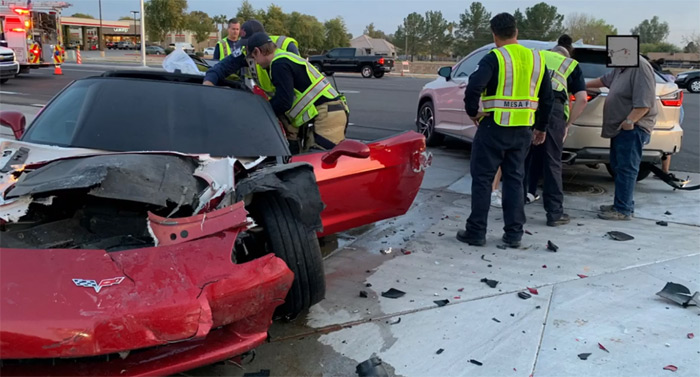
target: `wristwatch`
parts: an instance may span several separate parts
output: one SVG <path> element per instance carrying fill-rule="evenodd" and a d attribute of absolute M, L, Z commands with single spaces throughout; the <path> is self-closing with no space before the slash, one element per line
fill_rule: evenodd
<path fill-rule="evenodd" d="M 634 123 L 631 119 L 627 118 L 625 121 L 626 124 L 630 125 L 634 125 Z"/>

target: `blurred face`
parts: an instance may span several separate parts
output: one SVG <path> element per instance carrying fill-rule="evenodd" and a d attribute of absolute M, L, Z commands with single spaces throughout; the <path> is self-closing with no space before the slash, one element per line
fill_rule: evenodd
<path fill-rule="evenodd" d="M 238 23 L 233 23 L 228 25 L 228 39 L 233 41 L 237 41 L 239 37 L 240 33 L 240 24 Z"/>

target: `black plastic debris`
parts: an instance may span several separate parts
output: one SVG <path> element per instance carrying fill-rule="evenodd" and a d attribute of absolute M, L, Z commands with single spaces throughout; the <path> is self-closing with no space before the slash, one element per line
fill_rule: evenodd
<path fill-rule="evenodd" d="M 482 281 L 480 282 L 486 283 L 489 287 L 494 288 L 499 284 L 499 282 L 495 280 L 491 280 L 486 278 L 484 278 L 480 280 Z"/>
<path fill-rule="evenodd" d="M 445 235 L 446 234 L 442 232 L 438 232 L 438 237 L 441 237 Z"/>
<path fill-rule="evenodd" d="M 671 215 L 673 214 L 669 211 L 667 211 L 663 214 L 667 215 Z"/>
<path fill-rule="evenodd" d="M 668 222 L 664 221 L 659 221 L 655 223 L 658 225 L 663 226 L 668 226 Z"/>
<path fill-rule="evenodd" d="M 582 360 L 587 360 L 587 358 L 592 354 L 590 353 L 580 353 L 582 354 L 578 354 L 578 357 Z"/>
<path fill-rule="evenodd" d="M 628 234 L 622 232 L 616 231 L 611 231 L 606 234 L 611 238 L 611 239 L 619 241 L 627 241 L 632 240 L 635 238 L 634 237 Z"/>
<path fill-rule="evenodd" d="M 443 300 L 436 300 L 433 302 L 439 306 L 437 307 L 442 307 L 448 304 L 449 302 L 449 300 L 445 299 Z"/>
<path fill-rule="evenodd" d="M 501 321 L 494 317 L 493 316 L 492 320 L 498 323 L 501 323 Z"/>
<path fill-rule="evenodd" d="M 259 372 L 256 372 L 246 373 L 242 376 L 244 377 L 269 377 L 270 375 L 270 370 L 265 369 L 261 369 Z"/>
<path fill-rule="evenodd" d="M 665 298 L 678 304 L 684 307 L 695 305 L 700 306 L 700 292 L 695 292 L 692 296 L 689 289 L 683 285 L 671 282 L 667 282 L 667 283 L 661 291 L 655 294 L 659 296 Z"/>
<path fill-rule="evenodd" d="M 525 292 L 519 292 L 518 295 L 518 297 L 525 300 L 531 298 L 531 295 L 529 293 Z"/>
<path fill-rule="evenodd" d="M 437 350 L 436 353 L 438 355 L 442 354 L 444 351 L 445 350 L 441 348 Z"/>
<path fill-rule="evenodd" d="M 405 295 L 406 293 L 402 291 L 392 288 L 387 291 L 381 293 L 382 296 L 388 298 L 394 299 L 399 298 Z"/>
<path fill-rule="evenodd" d="M 524 230 L 525 234 L 532 235 L 533 235 L 530 231 L 526 230 Z"/>
<path fill-rule="evenodd" d="M 492 261 L 485 258 L 485 255 L 483 255 L 482 254 L 481 259 L 488 262 L 492 262 Z"/>
<path fill-rule="evenodd" d="M 365 291 L 360 291 L 359 293 L 359 297 L 363 298 L 367 298 L 368 297 L 368 293 Z"/>
<path fill-rule="evenodd" d="M 536 306 L 536 309 L 541 309 L 541 306 L 537 305 L 539 306 Z"/>
<path fill-rule="evenodd" d="M 399 324 L 401 322 L 401 318 L 399 317 L 396 321 L 392 322 L 388 321 L 385 322 L 391 325 Z"/>
<path fill-rule="evenodd" d="M 371 283 L 367 283 L 366 286 L 367 287 L 372 287 L 372 284 Z"/>
<path fill-rule="evenodd" d="M 547 249 L 553 252 L 557 252 L 559 248 L 557 245 L 552 242 L 553 241 L 548 240 L 547 243 Z"/>
<path fill-rule="evenodd" d="M 469 362 L 476 365 L 481 366 L 483 365 L 483 363 L 473 359 L 470 359 Z"/>
<path fill-rule="evenodd" d="M 497 245 L 497 248 L 502 250 L 506 250 L 508 248 L 504 245 L 499 245 L 501 244 Z"/>
<path fill-rule="evenodd" d="M 389 375 L 382 363 L 382 360 L 378 357 L 374 356 L 369 359 L 361 363 L 356 366 L 356 372 L 359 377 L 389 377 Z"/>
<path fill-rule="evenodd" d="M 511 313 L 510 316 L 513 317 L 516 315 L 513 313 Z"/>

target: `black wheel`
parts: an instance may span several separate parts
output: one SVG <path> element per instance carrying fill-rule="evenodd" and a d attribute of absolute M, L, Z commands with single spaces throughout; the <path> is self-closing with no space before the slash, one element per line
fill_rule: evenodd
<path fill-rule="evenodd" d="M 441 144 L 444 139 L 444 135 L 435 132 L 435 128 L 434 109 L 431 101 L 426 101 L 419 107 L 417 122 L 417 131 L 425 136 L 427 146 L 437 146 Z"/>
<path fill-rule="evenodd" d="M 690 92 L 695 93 L 700 93 L 700 79 L 696 78 L 689 82 L 687 87 Z"/>
<path fill-rule="evenodd" d="M 316 69 L 317 70 L 322 73 L 323 73 L 322 66 L 319 64 L 318 63 L 314 63 L 313 65 Z"/>
<path fill-rule="evenodd" d="M 6 83 L 9 79 L 7 78 L 3 78 L 5 79 L 0 79 L 0 84 L 2 84 Z"/>
<path fill-rule="evenodd" d="M 636 181 L 641 181 L 648 177 L 651 172 L 651 170 L 649 167 L 649 163 L 647 162 L 641 162 L 640 166 Z M 615 178 L 615 174 L 610 164 L 606 163 L 605 165 L 607 170 L 609 174 L 613 179 Z"/>
<path fill-rule="evenodd" d="M 371 66 L 370 65 L 366 65 L 361 68 L 361 73 L 362 77 L 367 78 L 371 78 L 373 74 L 373 70 Z"/>
<path fill-rule="evenodd" d="M 385 72 L 381 71 L 377 71 L 379 72 L 374 72 L 374 74 L 373 74 L 375 78 L 382 78 L 385 74 Z"/>
<path fill-rule="evenodd" d="M 295 213 L 293 202 L 275 193 L 267 193 L 255 196 L 252 212 L 257 223 L 263 227 L 266 246 L 266 251 L 272 252 L 278 257 L 285 261 L 294 274 L 294 281 L 284 303 L 277 308 L 276 315 L 290 317 L 294 317 L 304 310 L 321 301 L 325 296 L 325 277 L 322 258 L 318 240 L 314 231 L 308 231 Z"/>

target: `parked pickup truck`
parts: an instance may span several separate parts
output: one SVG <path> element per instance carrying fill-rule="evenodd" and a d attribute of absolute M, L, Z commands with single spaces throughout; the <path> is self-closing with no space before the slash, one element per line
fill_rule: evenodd
<path fill-rule="evenodd" d="M 357 72 L 361 73 L 363 77 L 368 78 L 374 77 L 379 78 L 383 77 L 386 72 L 390 72 L 393 68 L 394 64 L 394 60 L 380 55 L 362 55 L 360 50 L 353 48 L 334 48 L 324 55 L 310 56 L 308 60 L 313 65 L 320 71 L 327 75 L 337 72 Z"/>

